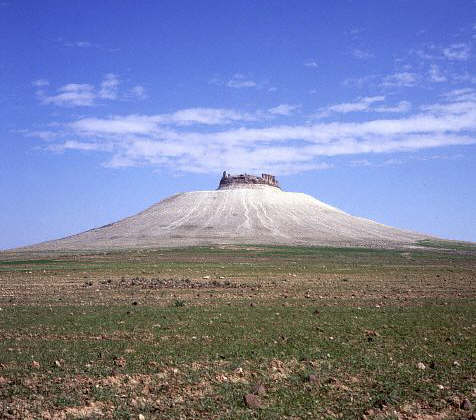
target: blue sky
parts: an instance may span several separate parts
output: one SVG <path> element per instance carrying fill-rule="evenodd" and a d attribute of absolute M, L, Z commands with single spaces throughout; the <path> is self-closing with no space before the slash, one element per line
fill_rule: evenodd
<path fill-rule="evenodd" d="M 476 1 L 245 1 L 40 1 L 0 0 L 0 250 L 76 233 L 135 213 L 176 192 L 216 188 L 221 171 L 276 174 L 285 190 L 304 192 L 345 211 L 391 225 L 448 238 L 476 241 Z"/>

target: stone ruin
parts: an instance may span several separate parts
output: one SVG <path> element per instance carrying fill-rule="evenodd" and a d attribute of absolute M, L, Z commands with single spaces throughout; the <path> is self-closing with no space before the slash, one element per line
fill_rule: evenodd
<path fill-rule="evenodd" d="M 221 179 L 219 185 L 218 189 L 222 189 L 231 188 L 235 186 L 243 185 L 266 185 L 274 187 L 280 188 L 279 183 L 276 179 L 274 175 L 266 174 L 263 173 L 261 176 L 252 175 L 248 174 L 232 175 L 224 171 Z"/>

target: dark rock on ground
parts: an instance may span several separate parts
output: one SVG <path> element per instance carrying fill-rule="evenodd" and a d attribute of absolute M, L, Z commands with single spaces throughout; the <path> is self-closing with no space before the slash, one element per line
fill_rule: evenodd
<path fill-rule="evenodd" d="M 255 409 L 260 408 L 262 404 L 260 399 L 257 395 L 253 394 L 249 393 L 251 394 L 247 394 L 243 397 L 245 405 L 249 408 Z"/>
<path fill-rule="evenodd" d="M 266 388 L 261 384 L 255 384 L 252 389 L 252 393 L 256 395 L 262 396 L 266 394 Z"/>
<path fill-rule="evenodd" d="M 461 402 L 460 407 L 463 411 L 464 410 L 468 411 L 472 409 L 472 405 L 470 401 L 466 398 Z"/>

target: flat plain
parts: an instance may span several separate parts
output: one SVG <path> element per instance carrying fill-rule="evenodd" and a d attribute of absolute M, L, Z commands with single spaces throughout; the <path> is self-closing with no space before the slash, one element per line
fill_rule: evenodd
<path fill-rule="evenodd" d="M 71 418 L 158 419 L 470 419 L 476 403 L 476 246 L 462 243 L 425 241 L 426 247 L 394 250 L 351 248 L 252 246 L 241 245 L 98 252 L 2 252 L 0 256 L 0 417 L 16 419 L 67 419 Z"/>

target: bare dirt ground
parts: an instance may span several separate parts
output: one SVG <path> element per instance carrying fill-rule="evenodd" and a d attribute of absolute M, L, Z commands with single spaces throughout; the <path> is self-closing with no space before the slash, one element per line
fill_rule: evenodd
<path fill-rule="evenodd" d="M 476 335 L 476 250 L 471 245 L 454 245 L 451 249 L 443 248 L 394 250 L 244 246 L 220 246 L 199 248 L 62 253 L 0 253 L 0 415 L 4 418 L 185 418 L 259 418 L 472 419 L 476 399 L 475 363 Z"/>

